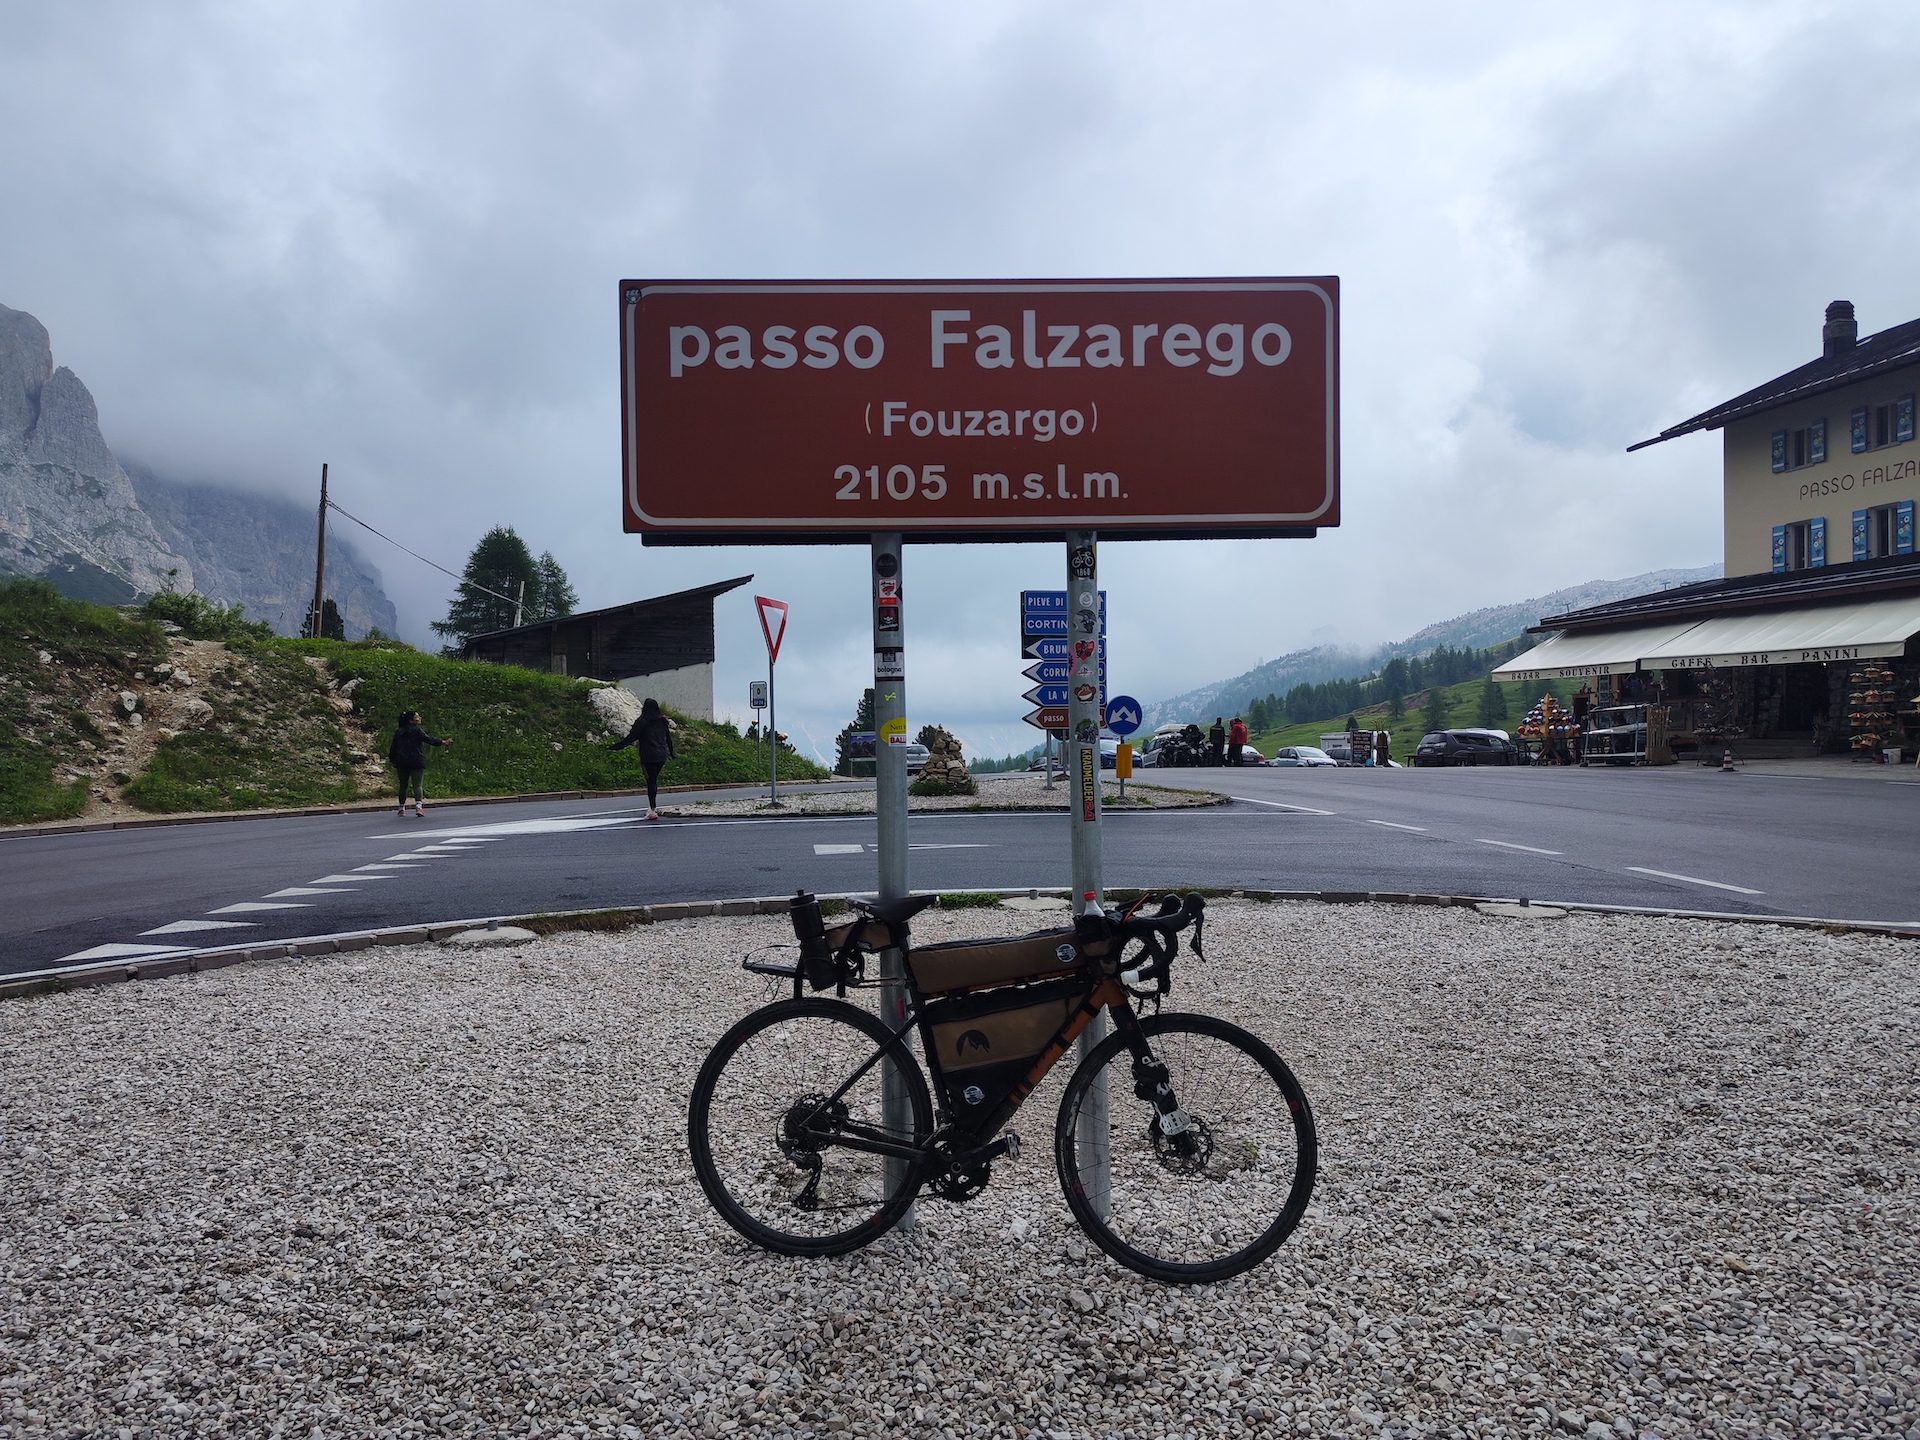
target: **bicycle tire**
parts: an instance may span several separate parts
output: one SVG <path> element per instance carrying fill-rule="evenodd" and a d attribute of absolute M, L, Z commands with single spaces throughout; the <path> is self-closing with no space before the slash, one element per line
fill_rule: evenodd
<path fill-rule="evenodd" d="M 768 1005 L 741 1019 L 717 1042 L 701 1067 L 688 1102 L 688 1146 L 696 1174 L 709 1203 L 741 1235 L 778 1254 L 824 1257 L 847 1253 L 885 1235 L 912 1203 L 924 1177 L 911 1165 L 889 1191 L 882 1157 L 816 1140 L 836 1122 L 802 1103 L 832 1095 L 859 1064 L 883 1046 L 903 1076 L 914 1119 L 911 1143 L 922 1147 L 931 1136 L 933 1110 L 927 1083 L 911 1052 L 872 1014 L 844 1001 L 811 997 Z M 874 1066 L 850 1093 L 844 1115 L 879 1126 L 884 1064 Z M 778 1029 L 789 1038 L 757 1044 Z M 843 1228 L 831 1228 L 841 1216 L 854 1221 Z M 795 1159 L 796 1154 L 814 1156 L 815 1166 Z"/>
<path fill-rule="evenodd" d="M 1307 1097 L 1287 1064 L 1265 1042 L 1226 1021 L 1200 1014 L 1170 1013 L 1141 1021 L 1154 1052 L 1169 1068 L 1171 1082 L 1183 1111 L 1201 1123 L 1194 1142 L 1207 1144 L 1205 1155 L 1169 1156 L 1153 1104 L 1136 1097 L 1125 1035 L 1116 1031 L 1095 1048 L 1069 1079 L 1056 1120 L 1056 1164 L 1065 1197 L 1079 1225 L 1107 1255 L 1140 1274 L 1170 1284 L 1212 1283 L 1237 1275 L 1268 1258 L 1296 1229 L 1310 1200 L 1317 1171 L 1317 1137 Z M 1095 1079 L 1108 1075 L 1111 1202 L 1107 1218 L 1100 1217 L 1086 1193 L 1076 1135 L 1078 1118 Z M 1241 1061 L 1229 1074 L 1225 1065 L 1237 1053 Z"/>

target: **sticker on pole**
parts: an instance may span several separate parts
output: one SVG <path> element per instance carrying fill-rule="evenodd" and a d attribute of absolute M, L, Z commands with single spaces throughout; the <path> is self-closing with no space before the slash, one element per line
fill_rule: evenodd
<path fill-rule="evenodd" d="M 759 617 L 768 651 L 770 664 L 776 662 L 787 622 L 789 607 L 787 602 L 755 595 L 755 604 Z"/>
<path fill-rule="evenodd" d="M 895 717 L 882 722 L 878 730 L 880 743 L 891 746 L 904 746 L 908 744 L 907 733 L 907 721 L 905 717 Z"/>
<path fill-rule="evenodd" d="M 1124 737 L 1134 733 L 1140 728 L 1142 721 L 1142 707 L 1136 699 L 1130 696 L 1114 696 L 1108 702 L 1106 708 L 1106 728 L 1115 735 Z"/>

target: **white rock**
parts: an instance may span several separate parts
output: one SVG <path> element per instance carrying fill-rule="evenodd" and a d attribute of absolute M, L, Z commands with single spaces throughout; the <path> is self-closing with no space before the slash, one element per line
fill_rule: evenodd
<path fill-rule="evenodd" d="M 607 728 L 623 739 L 641 714 L 642 700 L 620 686 L 595 686 L 589 690 L 586 698 L 589 707 Z"/>
<path fill-rule="evenodd" d="M 516 926 L 502 925 L 495 928 L 477 928 L 459 932 L 442 942 L 447 945 L 467 949 L 482 949 L 515 946 L 531 942 L 539 938 L 534 932 Z"/>

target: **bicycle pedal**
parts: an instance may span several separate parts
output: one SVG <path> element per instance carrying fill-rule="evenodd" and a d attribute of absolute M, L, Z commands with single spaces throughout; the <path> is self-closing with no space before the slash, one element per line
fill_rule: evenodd
<path fill-rule="evenodd" d="M 1008 1160 L 1018 1162 L 1021 1152 L 1021 1143 L 1017 1134 L 1009 1130 L 1001 1138 L 1000 1142 L 1005 1156 Z"/>

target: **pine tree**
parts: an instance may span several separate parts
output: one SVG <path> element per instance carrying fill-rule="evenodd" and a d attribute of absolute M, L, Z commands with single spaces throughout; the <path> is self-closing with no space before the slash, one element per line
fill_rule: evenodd
<path fill-rule="evenodd" d="M 550 551 L 543 551 L 535 565 L 535 580 L 529 583 L 524 623 L 562 618 L 573 614 L 579 599 L 565 572 Z"/>
<path fill-rule="evenodd" d="M 538 565 L 525 543 L 511 527 L 495 527 L 483 536 L 470 555 L 457 592 L 445 620 L 432 622 L 431 629 L 449 640 L 445 653 L 457 654 L 471 636 L 509 628 L 515 623 L 515 602 L 525 585 L 528 603 L 537 603 L 541 593 Z"/>
<path fill-rule="evenodd" d="M 1387 711 L 1390 718 L 1396 720 L 1403 718 L 1405 713 L 1405 697 L 1401 688 L 1396 685 L 1390 689 L 1387 704 Z"/>
<path fill-rule="evenodd" d="M 1428 687 L 1422 719 L 1424 733 L 1430 734 L 1446 730 L 1447 726 L 1446 709 L 1441 689 L 1437 683 Z"/>
<path fill-rule="evenodd" d="M 1503 687 L 1489 675 L 1485 681 L 1479 701 L 1477 724 L 1483 728 L 1501 728 L 1510 713 Z"/>

